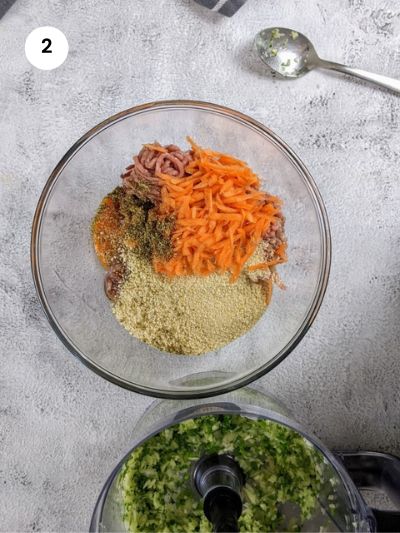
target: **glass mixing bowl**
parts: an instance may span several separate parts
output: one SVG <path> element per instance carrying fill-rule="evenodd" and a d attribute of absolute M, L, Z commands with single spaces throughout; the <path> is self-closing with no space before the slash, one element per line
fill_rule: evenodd
<path fill-rule="evenodd" d="M 90 368 L 112 382 L 131 390 L 157 397 L 183 398 L 204 397 L 223 393 L 245 385 L 268 372 L 287 356 L 299 342 L 313 322 L 321 304 L 327 284 L 330 265 L 330 235 L 326 211 L 313 179 L 302 163 L 289 147 L 265 126 L 236 111 L 213 104 L 189 101 L 166 101 L 137 106 L 113 116 L 86 133 L 65 155 L 51 174 L 40 198 L 33 222 L 31 252 L 33 275 L 38 294 L 51 325 L 68 349 Z M 120 183 L 120 174 L 145 142 L 174 143 L 185 147 L 188 134 L 200 145 L 233 154 L 246 161 L 262 179 L 263 188 L 284 199 L 289 262 L 278 269 L 288 290 L 275 289 L 271 304 L 255 327 L 245 335 L 216 352 L 192 357 L 167 354 L 151 347 L 132 337 L 115 319 L 103 289 L 104 271 L 97 260 L 91 243 L 90 224 L 102 198 Z M 185 379 L 187 375 L 197 375 L 195 380 Z M 199 379 L 205 371 L 208 376 Z"/>

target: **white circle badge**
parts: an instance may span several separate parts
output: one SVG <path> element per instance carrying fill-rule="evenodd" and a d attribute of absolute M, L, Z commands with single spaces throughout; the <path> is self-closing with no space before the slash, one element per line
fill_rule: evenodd
<path fill-rule="evenodd" d="M 43 70 L 51 70 L 57 68 L 64 62 L 68 55 L 69 46 L 66 38 L 62 31 L 54 27 L 48 26 L 44 26 L 35 29 L 29 34 L 25 42 L 25 53 L 28 60 L 34 67 Z"/>

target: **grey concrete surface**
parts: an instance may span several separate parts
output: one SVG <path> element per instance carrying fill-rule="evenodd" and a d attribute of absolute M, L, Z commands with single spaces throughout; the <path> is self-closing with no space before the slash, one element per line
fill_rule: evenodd
<path fill-rule="evenodd" d="M 273 81 L 250 53 L 251 37 L 263 27 L 279 25 L 295 28 L 311 36 L 322 56 L 400 78 L 400 3 L 392 0 L 249 0 L 232 20 L 210 12 L 189 0 L 90 0 L 70 2 L 63 0 L 17 0 L 0 20 L 0 308 L 1 312 L 0 415 L 0 531 L 86 531 L 99 490 L 114 464 L 131 442 L 135 423 L 151 400 L 115 387 L 90 372 L 67 352 L 50 328 L 39 305 L 31 279 L 29 253 L 30 227 L 37 199 L 54 164 L 83 132 L 113 113 L 141 102 L 170 98 L 188 98 L 212 101 L 236 108 L 262 121 L 288 142 L 302 158 L 314 176 L 327 205 L 333 237 L 333 262 L 329 289 L 316 322 L 297 350 L 260 382 L 289 406 L 296 416 L 332 448 L 369 448 L 400 454 L 400 332 L 400 189 L 399 96 L 338 75 L 316 72 L 296 82 Z M 70 54 L 63 67 L 47 73 L 31 67 L 24 55 L 24 41 L 30 30 L 43 25 L 53 25 L 63 30 L 70 42 Z"/>

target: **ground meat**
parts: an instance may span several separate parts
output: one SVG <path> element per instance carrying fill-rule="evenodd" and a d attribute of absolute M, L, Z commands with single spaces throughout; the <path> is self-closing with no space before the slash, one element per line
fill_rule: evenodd
<path fill-rule="evenodd" d="M 115 301 L 117 299 L 121 285 L 124 279 L 125 272 L 125 268 L 123 264 L 119 262 L 115 262 L 110 268 L 105 276 L 104 285 L 104 289 L 107 296 L 111 301 Z"/>
<path fill-rule="evenodd" d="M 267 234 L 263 238 L 265 244 L 265 248 L 266 256 L 265 258 L 267 262 L 274 258 L 276 249 L 282 244 L 287 242 L 284 226 L 286 221 L 282 215 L 277 215 L 277 219 L 271 226 Z"/>
<path fill-rule="evenodd" d="M 145 145 L 136 157 L 135 155 L 133 164 L 127 167 L 121 177 L 125 191 L 129 194 L 134 195 L 141 200 L 145 201 L 149 201 L 156 205 L 161 202 L 161 195 L 160 178 L 156 175 L 167 174 L 179 178 L 185 176 L 185 168 L 192 159 L 192 151 L 183 152 L 177 145 L 168 145 L 164 147 L 166 151 L 159 151 Z M 161 146 L 156 142 L 154 146 Z"/>

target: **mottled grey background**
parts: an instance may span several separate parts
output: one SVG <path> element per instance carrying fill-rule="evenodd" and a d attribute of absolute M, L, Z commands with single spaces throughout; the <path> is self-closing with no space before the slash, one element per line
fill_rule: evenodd
<path fill-rule="evenodd" d="M 0 21 L 0 176 L 1 198 L 0 223 L 0 288 L 1 332 L 0 394 L 0 530 L 86 530 L 98 492 L 117 459 L 128 447 L 135 423 L 151 400 L 107 384 L 72 357 L 52 332 L 38 303 L 32 283 L 29 259 L 30 226 L 37 199 L 52 168 L 73 142 L 92 126 L 117 111 L 146 101 L 169 98 L 188 98 L 208 100 L 234 107 L 265 123 L 288 142 L 310 168 L 325 200 L 330 217 L 333 240 L 333 263 L 329 290 L 315 325 L 298 348 L 261 382 L 292 409 L 295 415 L 331 447 L 382 450 L 400 454 L 399 344 L 400 282 L 400 194 L 399 97 L 340 75 L 315 72 L 294 83 L 271 80 L 250 52 L 251 37 L 263 27 L 279 25 L 295 28 L 311 36 L 322 56 L 400 78 L 400 5 L 397 0 L 250 0 L 231 20 L 214 14 L 188 0 L 90 0 L 70 2 L 59 0 L 17 0 Z M 69 39 L 70 53 L 63 67 L 47 73 L 33 68 L 24 57 L 24 41 L 30 30 L 45 24 L 59 27 Z"/>

